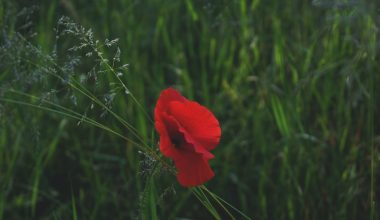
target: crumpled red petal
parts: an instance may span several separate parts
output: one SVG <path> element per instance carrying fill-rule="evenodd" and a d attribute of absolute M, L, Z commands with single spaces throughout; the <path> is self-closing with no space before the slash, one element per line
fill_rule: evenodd
<path fill-rule="evenodd" d="M 169 105 L 169 103 L 173 101 L 184 102 L 188 101 L 187 99 L 182 96 L 179 92 L 174 89 L 170 88 L 169 88 L 162 91 L 157 101 L 154 113 L 155 120 L 161 119 L 160 118 L 161 113 L 167 111 L 167 109 Z"/>
<path fill-rule="evenodd" d="M 207 160 L 205 159 L 199 154 L 192 152 L 185 151 L 180 154 L 174 159 L 175 165 L 178 171 L 177 175 L 177 179 L 182 186 L 187 187 L 191 187 L 200 185 L 206 182 L 212 178 L 214 174 L 209 165 Z"/>
<path fill-rule="evenodd" d="M 213 155 L 204 147 L 195 140 L 192 137 L 179 123 L 176 118 L 172 116 L 165 113 L 163 113 L 163 120 L 170 140 L 174 136 L 179 137 L 182 141 L 182 146 L 174 146 L 172 142 L 171 142 L 170 146 L 161 146 L 164 148 L 171 148 L 167 150 L 173 151 L 177 151 L 174 153 L 180 153 L 182 152 L 177 152 L 184 149 L 201 154 L 206 160 L 214 158 L 214 155 Z"/>
<path fill-rule="evenodd" d="M 169 110 L 171 114 L 179 123 L 191 136 L 194 140 L 208 150 L 212 150 L 216 147 L 220 140 L 221 132 L 220 126 L 218 121 L 212 113 L 206 108 L 202 106 L 195 102 L 190 101 L 184 102 L 180 102 L 174 101 L 169 103 Z"/>

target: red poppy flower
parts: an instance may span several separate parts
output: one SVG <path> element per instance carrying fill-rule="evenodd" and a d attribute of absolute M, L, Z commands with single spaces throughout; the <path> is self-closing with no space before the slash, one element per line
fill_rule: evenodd
<path fill-rule="evenodd" d="M 173 159 L 177 170 L 177 178 L 180 184 L 186 187 L 201 185 L 212 178 L 214 174 L 207 161 L 215 156 L 209 152 L 216 147 L 220 140 L 221 133 L 221 129 L 218 121 L 212 113 L 206 107 L 202 106 L 196 102 L 187 99 L 174 89 L 169 88 L 162 91 L 156 105 L 154 113 L 155 122 L 155 126 L 160 136 L 160 140 L 159 147 L 164 156 Z"/>

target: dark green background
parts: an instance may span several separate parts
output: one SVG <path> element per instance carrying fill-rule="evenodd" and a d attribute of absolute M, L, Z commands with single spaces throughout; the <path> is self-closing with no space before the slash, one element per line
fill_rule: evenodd
<path fill-rule="evenodd" d="M 96 39 L 103 42 L 107 39 L 119 38 L 121 64 L 128 63 L 129 67 L 121 77 L 148 114 L 152 115 L 155 102 L 161 90 L 171 86 L 179 89 L 185 96 L 206 106 L 215 113 L 222 127 L 222 138 L 211 164 L 216 176 L 206 184 L 208 188 L 254 219 L 364 219 L 377 218 L 378 202 L 371 208 L 370 193 L 379 198 L 379 189 L 376 182 L 380 177 L 377 167 L 379 144 L 378 102 L 379 92 L 379 44 L 380 6 L 377 1 L 325 1 L 319 0 L 277 1 L 273 0 L 237 1 L 215 1 L 124 0 L 114 1 L 98 0 L 4 1 L 0 2 L 1 29 L 0 84 L 3 89 L 1 95 L 18 101 L 18 96 L 9 95 L 6 90 L 11 88 L 37 96 L 44 96 L 54 89 L 62 91 L 55 98 L 56 103 L 86 114 L 128 136 L 124 127 L 109 115 L 104 116 L 99 108 L 89 108 L 91 102 L 81 95 L 65 89 L 57 80 L 42 76 L 34 65 L 13 65 L 12 60 L 18 57 L 18 50 L 4 49 L 18 31 L 47 55 L 57 48 L 57 64 L 64 67 L 78 55 L 82 62 L 73 70 L 78 74 L 88 71 L 97 61 L 85 57 L 84 52 L 70 53 L 67 49 L 78 43 L 78 39 L 65 36 L 56 41 L 57 20 L 63 15 L 92 30 Z M 0 107 L 0 219 L 153 219 L 156 214 L 159 219 L 189 218 L 194 219 L 211 219 L 212 217 L 190 191 L 179 186 L 174 176 L 164 173 L 154 177 L 154 188 L 146 193 L 146 181 L 147 159 L 127 142 L 100 129 L 53 113 L 2 101 Z M 153 126 L 129 96 L 119 91 L 110 105 L 112 110 L 129 122 L 145 137 L 150 146 L 157 148 Z M 111 96 L 115 80 L 109 73 L 99 74 L 98 82 L 86 84 L 99 97 Z M 116 46 L 104 50 L 104 56 L 112 60 Z M 43 66 L 44 62 L 34 56 L 34 62 Z M 23 9 L 35 11 L 24 14 Z M 146 194 L 153 202 L 147 202 Z"/>

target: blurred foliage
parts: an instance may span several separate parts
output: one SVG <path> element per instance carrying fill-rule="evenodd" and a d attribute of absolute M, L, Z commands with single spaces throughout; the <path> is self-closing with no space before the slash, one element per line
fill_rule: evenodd
<path fill-rule="evenodd" d="M 380 178 L 378 169 L 380 140 L 378 119 L 379 113 L 379 45 L 380 6 L 377 1 L 346 1 L 298 0 L 293 2 L 252 0 L 215 1 L 123 0 L 115 1 L 99 0 L 95 1 L 75 0 L 6 1 L 0 0 L 0 96 L 17 100 L 19 96 L 6 92 L 12 89 L 48 99 L 105 123 L 119 132 L 131 136 L 111 115 L 105 115 L 102 108 L 93 108 L 93 102 L 84 96 L 66 88 L 63 82 L 49 78 L 44 70 L 55 67 L 48 59 L 43 59 L 37 54 L 48 54 L 63 71 L 75 72 L 75 78 L 85 80 L 85 87 L 109 104 L 113 111 L 132 124 L 153 148 L 158 148 L 153 126 L 127 93 L 116 90 L 114 77 L 102 71 L 102 66 L 83 50 L 68 50 L 78 44 L 78 38 L 60 35 L 58 20 L 63 16 L 68 16 L 76 22 L 93 31 L 94 38 L 106 43 L 118 38 L 117 46 L 105 47 L 102 53 L 109 60 L 114 59 L 119 47 L 119 65 L 130 64 L 120 75 L 148 114 L 152 115 L 155 102 L 161 90 L 170 86 L 180 89 L 184 95 L 209 107 L 220 121 L 223 133 L 221 143 L 213 152 L 217 156 L 210 162 L 217 176 L 207 184 L 209 189 L 254 219 L 349 219 L 378 218 L 380 189 L 375 184 Z M 151 178 L 144 174 L 149 168 L 149 160 L 124 140 L 89 125 L 46 111 L 0 101 L 0 219 L 172 219 L 177 218 L 208 219 L 212 217 L 188 190 L 180 187 L 173 176 L 163 173 Z M 86 78 L 94 67 L 97 75 Z M 19 57 L 29 57 L 31 62 L 25 62 Z M 376 204 L 371 204 L 371 198 L 377 199 Z"/>

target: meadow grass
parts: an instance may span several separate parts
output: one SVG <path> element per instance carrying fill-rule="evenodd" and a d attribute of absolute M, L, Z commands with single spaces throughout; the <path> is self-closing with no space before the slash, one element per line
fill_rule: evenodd
<path fill-rule="evenodd" d="M 379 5 L 376 1 L 295 1 L 289 4 L 282 1 L 183 1 L 151 0 L 146 2 L 129 0 L 109 1 L 103 0 L 95 1 L 34 1 L 0 1 L 0 26 L 2 30 L 0 57 L 0 219 L 217 219 L 244 218 L 237 211 L 220 201 L 224 200 L 253 219 L 377 219 L 379 189 L 375 183 L 379 178 L 378 164 L 379 126 L 377 122 L 379 69 L 378 49 Z M 185 189 L 179 186 L 172 174 L 156 163 L 157 156 L 157 136 L 150 120 L 156 100 L 161 90 L 170 86 L 177 88 L 186 96 L 210 108 L 218 118 L 222 127 L 222 138 L 211 164 L 217 176 L 204 187 Z M 62 15 L 69 16 L 77 23 L 92 29 L 94 37 L 105 44 L 98 51 L 74 49 L 74 45 L 80 46 L 80 36 L 60 35 L 64 28 L 57 24 Z M 54 68 L 60 73 L 76 73 L 68 78 L 54 78 Z M 108 47 L 107 43 L 117 38 L 118 42 Z M 48 53 L 54 62 L 44 57 Z M 35 8 L 35 12 L 29 14 L 30 8 Z"/>

